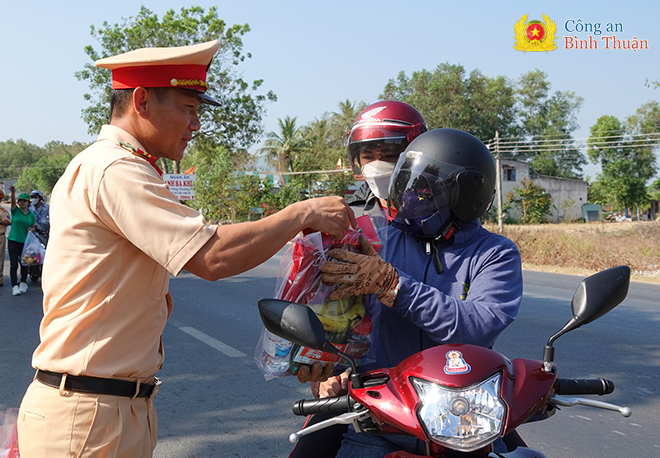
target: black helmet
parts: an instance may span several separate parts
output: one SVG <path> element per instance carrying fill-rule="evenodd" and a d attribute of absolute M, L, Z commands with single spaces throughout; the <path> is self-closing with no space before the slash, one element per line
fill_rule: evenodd
<path fill-rule="evenodd" d="M 389 195 L 390 205 L 397 210 L 395 220 L 404 223 L 410 232 L 427 236 L 438 235 L 435 231 L 442 229 L 448 220 L 467 223 L 484 215 L 489 208 L 494 195 L 496 176 L 496 166 L 490 151 L 479 139 L 464 131 L 446 128 L 429 130 L 412 141 L 401 155 L 395 167 L 389 187 Z M 442 216 L 442 224 L 428 224 L 424 229 L 424 222 Z"/>

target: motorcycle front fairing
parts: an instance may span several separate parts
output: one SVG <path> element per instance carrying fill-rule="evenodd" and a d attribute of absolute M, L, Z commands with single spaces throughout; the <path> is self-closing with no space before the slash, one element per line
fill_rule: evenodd
<path fill-rule="evenodd" d="M 465 344 L 448 344 L 427 349 L 408 358 L 394 368 L 377 370 L 364 374 L 365 381 L 382 379 L 382 384 L 365 383 L 365 388 L 351 389 L 351 397 L 369 409 L 373 419 L 385 433 L 403 433 L 431 443 L 432 450 L 438 446 L 467 452 L 482 449 L 490 452 L 492 441 L 507 434 L 544 406 L 556 376 L 541 370 L 542 362 L 538 361 L 519 359 L 511 361 L 499 353 L 483 347 Z M 469 409 L 481 403 L 479 415 L 465 416 Z M 497 419 L 491 418 L 496 411 Z"/>

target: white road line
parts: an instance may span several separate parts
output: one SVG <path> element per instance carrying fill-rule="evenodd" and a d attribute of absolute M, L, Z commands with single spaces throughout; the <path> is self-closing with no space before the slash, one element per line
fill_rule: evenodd
<path fill-rule="evenodd" d="M 186 333 L 202 342 L 219 351 L 227 356 L 234 358 L 235 357 L 244 357 L 247 355 L 240 351 L 208 335 L 194 328 L 190 327 L 179 327 L 180 330 Z"/>

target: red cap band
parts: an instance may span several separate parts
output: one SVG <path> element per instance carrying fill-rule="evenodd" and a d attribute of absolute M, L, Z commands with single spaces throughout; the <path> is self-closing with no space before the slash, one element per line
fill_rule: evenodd
<path fill-rule="evenodd" d="M 165 65 L 137 66 L 117 68 L 112 70 L 112 85 L 113 89 L 130 89 L 138 87 L 177 87 L 189 89 L 193 89 L 205 92 L 208 87 L 206 81 L 206 72 L 209 65 Z"/>

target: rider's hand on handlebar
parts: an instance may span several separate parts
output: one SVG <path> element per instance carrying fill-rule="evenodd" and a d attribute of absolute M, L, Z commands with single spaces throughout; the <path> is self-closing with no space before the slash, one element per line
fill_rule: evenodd
<path fill-rule="evenodd" d="M 319 382 L 327 380 L 332 374 L 335 366 L 331 363 L 326 363 L 325 367 L 319 362 L 314 362 L 312 366 L 302 365 L 297 369 L 296 375 L 300 383 L 315 382 Z"/>
<path fill-rule="evenodd" d="M 337 376 L 331 377 L 325 381 L 321 382 L 311 383 L 312 393 L 316 399 L 338 396 L 348 393 L 348 372 L 346 371 Z"/>

